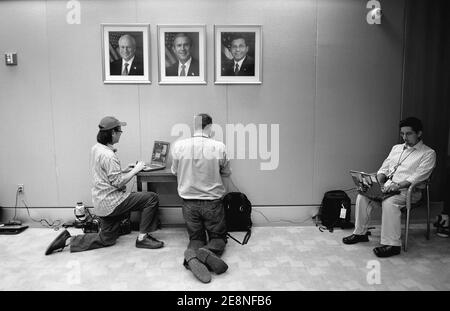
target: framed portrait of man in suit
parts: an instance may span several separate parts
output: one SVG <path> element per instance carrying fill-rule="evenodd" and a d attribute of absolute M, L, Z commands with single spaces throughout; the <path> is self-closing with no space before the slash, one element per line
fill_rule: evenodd
<path fill-rule="evenodd" d="M 102 24 L 102 50 L 103 72 L 103 79 L 104 83 L 151 83 L 150 74 L 149 39 L 149 24 Z"/>
<path fill-rule="evenodd" d="M 157 25 L 158 43 L 159 82 L 161 84 L 206 84 L 206 25 Z"/>
<path fill-rule="evenodd" d="M 234 25 L 230 26 L 214 25 L 215 51 L 215 84 L 262 84 L 262 26 L 258 25 Z"/>

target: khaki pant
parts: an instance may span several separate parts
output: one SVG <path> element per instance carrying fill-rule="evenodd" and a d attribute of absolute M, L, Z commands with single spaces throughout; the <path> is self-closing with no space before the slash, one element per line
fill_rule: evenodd
<path fill-rule="evenodd" d="M 373 207 L 382 208 L 381 239 L 381 245 L 401 246 L 401 209 L 406 206 L 406 196 L 407 190 L 405 189 L 399 194 L 388 198 L 380 202 L 372 200 L 362 195 L 358 194 L 356 199 L 355 216 L 356 217 L 354 234 L 363 235 L 367 233 L 369 225 L 371 212 Z M 421 196 L 421 192 L 414 192 L 412 195 L 412 203 L 417 202 Z"/>

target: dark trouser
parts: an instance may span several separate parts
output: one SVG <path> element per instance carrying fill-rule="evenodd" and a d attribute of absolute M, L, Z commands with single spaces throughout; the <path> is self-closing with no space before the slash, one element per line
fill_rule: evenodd
<path fill-rule="evenodd" d="M 110 215 L 104 217 L 100 217 L 100 232 L 96 233 L 90 233 L 74 236 L 70 242 L 70 252 L 79 252 L 114 245 L 120 234 L 120 223 L 124 218 L 128 216 L 131 211 L 142 211 L 141 216 L 139 229 L 140 233 L 147 233 L 157 230 L 159 223 L 158 211 L 159 201 L 158 194 L 151 192 L 135 192 L 137 193 L 132 193 L 119 205 L 118 205 Z"/>
<path fill-rule="evenodd" d="M 197 250 L 202 247 L 207 249 L 213 252 L 219 256 L 223 254 L 226 244 L 226 227 L 224 210 L 222 200 L 183 200 L 182 208 L 183 216 L 185 220 L 190 241 L 187 247 L 189 249 Z M 187 266 L 186 260 L 183 265 Z"/>

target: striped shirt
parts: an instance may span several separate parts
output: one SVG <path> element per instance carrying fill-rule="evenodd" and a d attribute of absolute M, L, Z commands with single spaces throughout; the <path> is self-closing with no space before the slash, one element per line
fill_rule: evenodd
<path fill-rule="evenodd" d="M 436 154 L 434 150 L 427 146 L 420 140 L 416 145 L 410 147 L 405 144 L 400 144 L 394 145 L 390 153 L 383 163 L 377 174 L 381 173 L 390 178 L 392 175 L 392 182 L 399 183 L 405 181 L 412 183 L 424 181 L 429 178 L 435 166 L 436 160 Z"/>
<path fill-rule="evenodd" d="M 106 216 L 113 212 L 115 208 L 125 200 L 130 194 L 126 192 L 126 187 L 118 188 L 123 179 L 121 169 L 120 162 L 114 150 L 108 146 L 98 143 L 91 148 L 91 166 L 93 177 L 92 198 L 95 215 L 102 217 Z"/>
<path fill-rule="evenodd" d="M 194 137 L 179 141 L 175 144 L 172 152 L 173 160 L 171 169 L 173 174 L 177 175 L 178 187 L 178 194 L 184 199 L 213 200 L 222 198 L 225 194 L 226 190 L 221 177 L 231 175 L 230 163 L 227 158 L 225 145 L 221 142 L 209 138 L 205 136 L 194 136 Z"/>

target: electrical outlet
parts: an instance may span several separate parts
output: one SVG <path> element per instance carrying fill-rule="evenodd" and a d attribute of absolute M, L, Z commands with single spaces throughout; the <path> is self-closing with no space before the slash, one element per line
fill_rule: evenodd
<path fill-rule="evenodd" d="M 24 185 L 22 184 L 18 184 L 18 192 L 23 192 L 24 190 Z"/>

